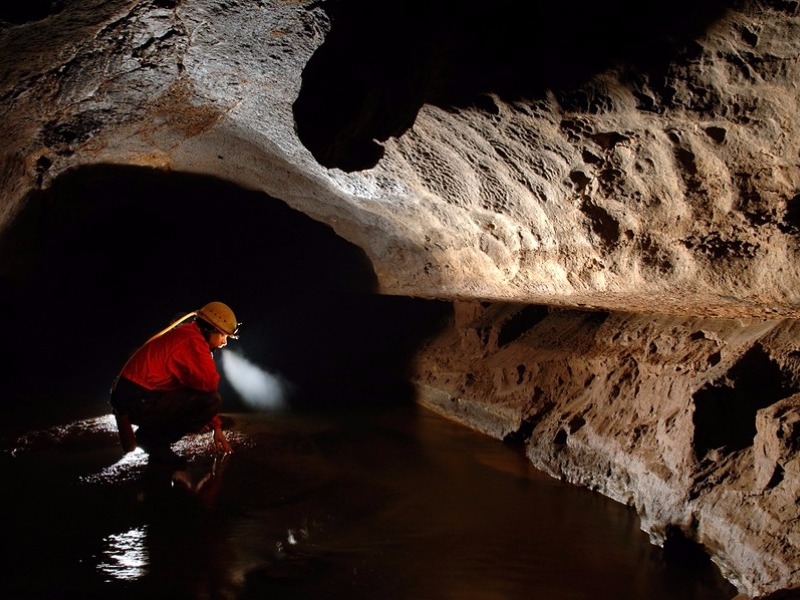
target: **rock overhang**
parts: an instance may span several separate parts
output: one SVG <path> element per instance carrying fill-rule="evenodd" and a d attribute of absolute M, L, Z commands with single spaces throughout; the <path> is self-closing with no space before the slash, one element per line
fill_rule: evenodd
<path fill-rule="evenodd" d="M 3 232 L 36 190 L 51 188 L 66 172 L 92 165 L 143 166 L 169 172 L 210 175 L 268 195 L 329 226 L 368 255 L 381 293 L 456 300 L 456 318 L 464 301 L 490 301 L 484 312 L 509 310 L 508 302 L 580 309 L 573 314 L 528 308 L 530 322 L 511 326 L 487 317 L 486 327 L 509 347 L 489 354 L 484 374 L 461 362 L 483 357 L 487 348 L 468 346 L 480 332 L 465 325 L 462 356 L 449 356 L 434 345 L 420 361 L 451 407 L 475 402 L 459 379 L 485 391 L 475 414 L 485 411 L 505 427 L 516 419 L 538 419 L 551 437 L 536 438 L 527 450 L 533 461 L 651 510 L 645 522 L 669 528 L 695 510 L 697 538 L 729 559 L 733 574 L 748 574 L 742 588 L 755 593 L 795 584 L 792 549 L 774 548 L 754 529 L 737 541 L 730 515 L 774 513 L 768 525 L 780 532 L 797 459 L 776 439 L 796 421 L 795 397 L 748 407 L 745 438 L 756 432 L 753 446 L 729 455 L 717 452 L 713 435 L 698 444 L 718 459 L 698 465 L 691 457 L 694 438 L 713 428 L 714 414 L 696 426 L 691 415 L 703 389 L 725 399 L 729 374 L 754 344 L 767 348 L 763 363 L 795 376 L 794 324 L 798 309 L 797 235 L 800 230 L 800 129 L 795 68 L 800 18 L 794 2 L 748 2 L 713 5 L 681 43 L 660 45 L 656 62 L 609 61 L 562 85 L 528 85 L 523 95 L 488 78 L 466 79 L 424 58 L 438 48 L 429 28 L 409 70 L 396 52 L 387 70 L 375 79 L 381 56 L 367 57 L 346 46 L 345 61 L 327 46 L 347 15 L 329 9 L 362 6 L 357 2 L 252 2 L 94 0 L 88 3 L 63 3 L 60 11 L 0 29 L 0 98 L 6 142 L 0 150 Z M 588 332 L 575 324 L 603 322 L 604 310 L 615 313 L 601 328 L 615 344 L 586 337 L 554 357 L 525 347 L 525 358 L 505 364 L 530 326 Z M 653 403 L 657 420 L 640 419 L 616 436 L 595 433 L 620 426 L 592 401 L 613 398 L 619 370 L 631 372 L 622 389 L 632 419 L 638 403 Z M 317 59 L 335 74 L 367 66 L 367 85 L 351 104 L 336 105 L 336 85 L 351 80 L 319 77 L 308 65 Z M 591 395 L 562 389 L 566 374 L 592 369 Z M 543 410 L 557 400 L 568 407 L 587 402 L 587 410 L 563 422 Z M 330 99 L 334 109 L 357 108 L 350 122 L 333 115 L 315 122 L 313 111 Z M 479 55 L 461 38 L 464 60 L 518 59 L 512 52 Z M 597 483 L 594 460 L 613 461 L 615 476 Z M 596 363 L 585 363 L 576 349 L 600 344 Z M 526 386 L 536 370 L 553 381 L 531 390 Z M 426 3 L 446 21 L 454 3 Z M 585 58 L 586 46 L 544 48 Z M 640 459 L 653 449 L 664 451 L 669 464 Z M 332 124 L 315 143 L 302 132 Z M 739 487 L 713 484 L 716 476 L 737 478 Z M 373 45 L 384 42 L 378 30 L 361 34 Z M 399 97 L 389 85 L 399 75 L 406 88 Z M 781 557 L 775 574 L 765 566 L 773 556 Z M 679 407 L 677 425 L 666 418 L 673 405 Z M 353 153 L 353 139 L 373 150 Z M 490 26 L 480 29 L 483 41 L 492 40 Z"/>
<path fill-rule="evenodd" d="M 417 87 L 417 95 L 349 109 L 357 115 L 335 132 L 341 139 L 360 127 L 381 142 L 382 158 L 361 172 L 323 167 L 298 138 L 303 113 L 297 109 L 304 87 L 320 90 L 311 103 L 336 100 L 335 82 L 316 79 L 307 67 L 336 29 L 322 3 L 230 3 L 224 11 L 213 2 L 98 2 L 92 15 L 69 5 L 45 19 L 3 30 L 5 120 L 9 141 L 4 153 L 4 223 L 27 192 L 77 165 L 97 163 L 137 164 L 217 176 L 266 193 L 327 224 L 368 253 L 384 293 L 441 298 L 474 298 L 627 311 L 770 319 L 797 316 L 800 275 L 797 268 L 798 128 L 797 94 L 789 66 L 797 17 L 788 5 L 716 6 L 695 40 L 687 40 L 657 72 L 625 63 L 604 65 L 570 88 L 542 90 L 536 98 L 515 97 L 497 81 L 483 81 L 445 70 L 458 97 L 430 72 L 427 80 L 414 79 L 401 61 L 389 66 Z M 379 87 L 394 75 L 390 68 L 376 81 L 370 59 L 354 64 L 350 46 L 341 56 L 322 55 L 341 72 L 367 69 L 367 84 Z M 390 111 L 400 101 L 415 118 L 381 131 L 374 110 Z M 418 49 L 411 74 L 428 64 Z M 484 93 L 464 94 L 467 84 L 486 85 Z M 423 31 L 430 41 L 436 20 L 429 18 Z M 362 31 L 362 39 L 376 41 L 380 32 Z M 61 29 L 43 48 L 44 35 Z"/>

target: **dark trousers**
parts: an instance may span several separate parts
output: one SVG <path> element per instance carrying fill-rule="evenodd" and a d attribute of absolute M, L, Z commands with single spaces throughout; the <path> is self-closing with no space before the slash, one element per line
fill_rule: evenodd
<path fill-rule="evenodd" d="M 131 423 L 139 425 L 136 435 L 139 444 L 146 449 L 150 446 L 171 444 L 187 434 L 201 431 L 221 409 L 222 399 L 218 392 L 201 392 L 189 389 L 184 389 L 167 392 L 150 391 L 124 378 L 120 377 L 112 392 L 110 401 L 116 415 L 127 414 Z"/>

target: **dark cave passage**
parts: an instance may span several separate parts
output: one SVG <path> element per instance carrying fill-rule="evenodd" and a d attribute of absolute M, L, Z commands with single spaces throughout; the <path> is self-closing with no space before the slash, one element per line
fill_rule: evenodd
<path fill-rule="evenodd" d="M 13 334 L 10 391 L 5 404 L 20 424 L 33 419 L 49 421 L 103 413 L 110 383 L 129 353 L 174 319 L 217 299 L 229 304 L 243 324 L 241 340 L 230 342 L 229 350 L 292 383 L 292 406 L 335 406 L 381 401 L 405 401 L 411 397 L 406 380 L 407 362 L 419 340 L 432 330 L 448 304 L 375 295 L 376 281 L 370 263 L 362 251 L 336 235 L 329 227 L 293 210 L 278 200 L 213 178 L 133 167 L 97 166 L 74 170 L 60 177 L 48 191 L 33 193 L 0 242 L 3 309 L 19 327 Z M 223 379 L 224 411 L 245 410 L 240 398 Z"/>
<path fill-rule="evenodd" d="M 107 388 L 129 353 L 168 322 L 214 299 L 230 303 L 242 323 L 242 338 L 229 344 L 254 363 L 293 384 L 289 405 L 294 410 L 327 408 L 342 412 L 348 430 L 325 430 L 305 438 L 290 428 L 276 434 L 274 422 L 255 452 L 243 447 L 223 514 L 240 515 L 247 502 L 267 502 L 269 526 L 305 517 L 317 502 L 350 529 L 365 521 L 364 540 L 357 547 L 374 556 L 375 538 L 398 550 L 410 547 L 408 563 L 393 560 L 373 571 L 381 579 L 390 572 L 406 577 L 420 563 L 416 544 L 398 543 L 381 532 L 374 537 L 371 519 L 363 519 L 365 501 L 368 517 L 405 513 L 392 503 L 414 504 L 422 491 L 441 512 L 410 513 L 414 524 L 431 517 L 440 532 L 441 516 L 455 517 L 450 541 L 464 533 L 463 512 L 448 510 L 479 490 L 474 515 L 467 513 L 467 523 L 478 524 L 478 537 L 456 544 L 473 572 L 475 553 L 470 548 L 487 548 L 487 558 L 528 577 L 536 557 L 519 561 L 521 547 L 517 537 L 503 547 L 487 546 L 483 540 L 500 540 L 494 520 L 482 516 L 547 514 L 532 510 L 529 499 L 548 498 L 553 487 L 548 483 L 544 494 L 529 488 L 526 479 L 483 464 L 465 468 L 447 456 L 472 459 L 474 448 L 488 440 L 459 433 L 442 463 L 432 462 L 427 446 L 405 441 L 420 421 L 413 417 L 399 428 L 396 415 L 409 408 L 412 398 L 407 367 L 419 343 L 451 316 L 452 304 L 376 294 L 376 277 L 363 251 L 340 238 L 328 227 L 294 211 L 280 201 L 213 178 L 115 165 L 81 168 L 62 176 L 46 191 L 30 195 L 23 211 L 0 239 L 1 309 L 15 323 L 3 435 L 69 421 L 80 431 L 83 418 L 108 413 Z M 613 559 L 604 575 L 618 573 L 621 589 L 630 589 L 630 580 L 649 590 L 664 588 L 664 598 L 685 596 L 676 590 L 698 587 L 697 598 L 729 597 L 730 588 L 705 563 L 672 573 L 655 558 L 633 561 L 633 572 L 608 549 L 646 543 L 629 517 L 611 520 L 620 542 L 605 534 L 598 537 L 598 554 Z M 107 513 L 86 512 L 83 508 L 110 500 L 105 488 L 102 496 L 62 502 L 60 513 L 89 517 L 59 528 L 43 561 L 35 543 L 36 563 L 48 569 L 46 580 L 86 589 L 86 576 L 68 560 L 75 553 L 75 540 L 83 540 L 81 556 L 98 556 L 86 541 L 106 540 L 121 517 L 114 504 L 103 504 Z M 25 502 L 29 496 L 50 504 L 41 487 L 65 497 L 63 479 L 54 478 L 60 463 L 47 459 L 48 471 L 23 461 L 11 481 L 28 492 L 16 505 L 35 515 L 40 504 Z M 508 344 L 534 327 L 549 313 L 546 307 L 522 307 L 502 325 L 497 343 Z M 282 565 L 276 564 L 276 578 L 269 570 L 255 570 L 247 581 L 257 596 L 274 590 L 274 583 L 287 581 Z M 212 567 L 229 564 L 224 549 L 197 545 L 196 527 L 186 540 Z M 136 589 L 164 589 L 159 574 L 176 581 L 170 560 L 153 559 L 154 574 Z M 251 521 L 229 520 L 247 545 L 253 530 L 262 549 L 265 529 Z M 554 501 L 559 514 L 603 514 L 612 503 L 597 503 L 598 496 L 584 496 L 598 507 L 565 510 L 563 498 Z M 297 470 L 311 448 L 325 467 L 345 469 L 329 480 L 325 469 Z M 224 412 L 249 410 L 231 385 L 223 387 Z M 330 580 L 318 576 L 328 563 L 314 559 L 297 580 L 313 584 Z M 148 538 L 154 551 L 174 551 L 174 533 Z M 46 539 L 49 528 L 15 531 L 15 539 Z M 552 535 L 574 553 L 573 537 L 589 528 Z M 397 495 L 392 478 L 410 484 L 412 503 Z M 431 556 L 452 551 L 436 539 L 424 546 Z M 555 571 L 553 589 L 561 589 L 574 573 Z M 442 452 L 442 435 L 434 430 L 431 447 Z M 599 325 L 608 315 L 599 313 L 587 317 L 589 325 Z M 425 484 L 426 464 L 440 488 Z M 509 489 L 498 487 L 495 474 L 508 479 Z M 298 500 L 284 501 L 286 493 L 299 488 Z M 364 468 L 367 485 L 353 475 Z M 541 539 L 541 528 L 525 539 Z M 441 569 L 433 569 L 433 580 L 441 580 Z M 522 424 L 528 436 L 536 423 Z M 65 457 L 83 456 L 80 448 Z"/>
<path fill-rule="evenodd" d="M 3 23 L 18 24 L 41 20 L 51 15 L 57 14 L 63 10 L 64 6 L 64 0 L 27 0 L 24 2 L 5 2 L 0 9 L 0 30 L 2 27 Z"/>

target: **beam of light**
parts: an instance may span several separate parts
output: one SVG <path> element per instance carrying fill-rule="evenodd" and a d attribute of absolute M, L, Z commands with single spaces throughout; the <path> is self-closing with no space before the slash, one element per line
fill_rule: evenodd
<path fill-rule="evenodd" d="M 268 372 L 241 356 L 231 351 L 226 350 L 222 351 L 222 367 L 228 381 L 246 403 L 257 410 L 277 410 L 285 407 L 285 398 L 287 390 L 287 383 L 278 377 Z"/>

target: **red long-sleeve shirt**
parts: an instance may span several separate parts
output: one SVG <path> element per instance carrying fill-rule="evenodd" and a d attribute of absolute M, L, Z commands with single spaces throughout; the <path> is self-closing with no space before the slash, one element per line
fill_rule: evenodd
<path fill-rule="evenodd" d="M 175 328 L 148 343 L 136 353 L 122 371 L 124 377 L 149 390 L 170 391 L 187 388 L 203 392 L 217 392 L 220 377 L 208 344 L 196 323 L 192 322 Z"/>
<path fill-rule="evenodd" d="M 217 392 L 220 377 L 208 344 L 196 323 L 192 322 L 177 327 L 151 341 L 137 351 L 124 368 L 120 375 L 146 389 L 165 392 L 188 388 L 202 392 Z M 212 427 L 220 423 L 220 418 L 216 415 L 210 424 Z"/>

